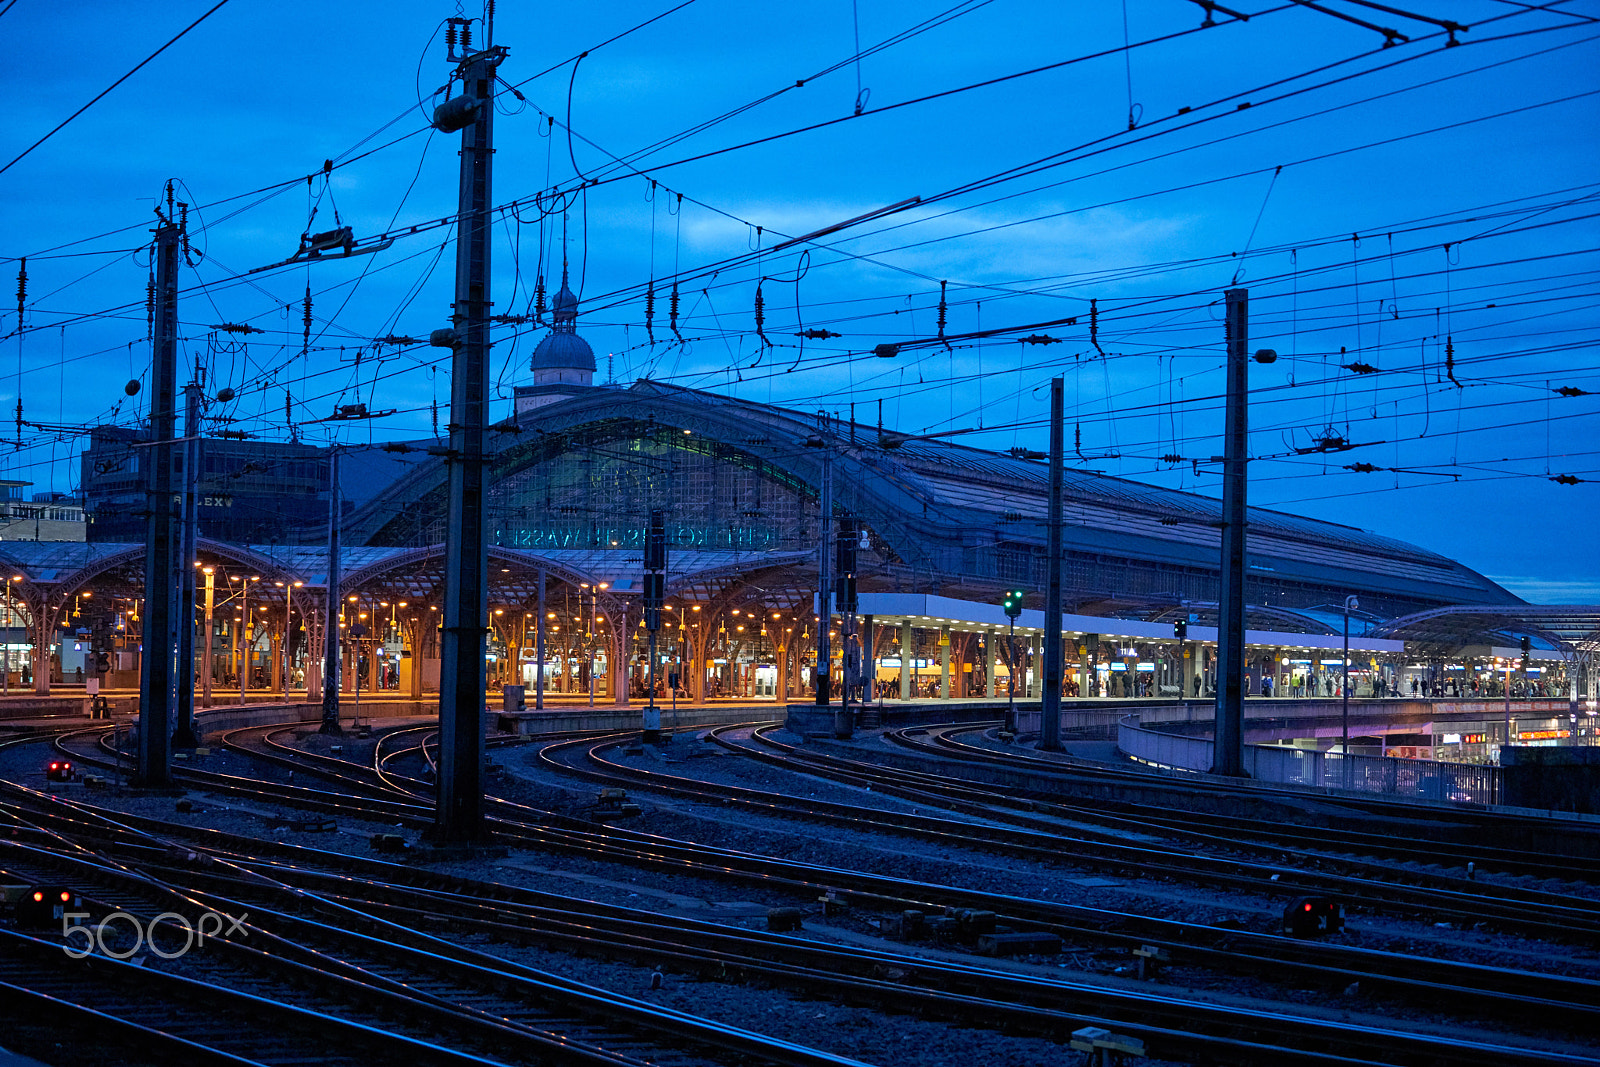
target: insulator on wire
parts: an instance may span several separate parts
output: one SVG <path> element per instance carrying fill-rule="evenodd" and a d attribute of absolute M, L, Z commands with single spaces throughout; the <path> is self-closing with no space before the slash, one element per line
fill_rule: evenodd
<path fill-rule="evenodd" d="M 447 48 L 452 55 L 456 45 L 457 38 L 456 33 L 456 23 L 453 19 L 447 22 L 446 33 Z"/>
<path fill-rule="evenodd" d="M 312 297 L 309 282 L 306 287 L 303 303 L 303 339 L 302 356 L 307 355 L 309 348 L 309 337 L 312 321 Z"/>
<path fill-rule="evenodd" d="M 756 331 L 763 344 L 769 344 L 764 332 L 764 299 L 762 283 L 758 283 L 754 301 L 754 314 Z"/>
<path fill-rule="evenodd" d="M 653 331 L 653 320 L 655 305 L 655 293 L 652 279 L 647 289 L 645 304 L 645 322 L 649 343 L 653 345 L 655 343 Z"/>
<path fill-rule="evenodd" d="M 1098 340 L 1098 320 L 1097 299 L 1092 297 L 1090 311 L 1090 340 L 1096 351 L 1103 355 L 1105 354 Z"/>
<path fill-rule="evenodd" d="M 22 257 L 19 261 L 19 268 L 17 290 L 17 302 L 18 328 L 21 328 L 26 300 L 26 285 L 27 281 L 26 262 L 26 257 Z"/>
<path fill-rule="evenodd" d="M 190 266 L 194 267 L 193 250 L 190 244 L 187 228 L 187 213 L 189 205 L 179 201 L 178 206 L 180 215 L 179 228 L 179 234 L 182 252 L 186 263 Z"/>
<path fill-rule="evenodd" d="M 467 54 L 471 52 L 471 33 L 470 22 L 464 22 L 461 27 L 461 46 L 463 55 Z"/>
<path fill-rule="evenodd" d="M 154 311 L 156 286 L 153 271 L 149 276 L 147 282 L 147 340 L 153 340 Z"/>
<path fill-rule="evenodd" d="M 544 276 L 539 275 L 535 287 L 535 319 L 542 319 L 546 310 L 546 289 Z"/>
<path fill-rule="evenodd" d="M 680 298 L 678 283 L 675 277 L 670 297 L 669 308 L 669 323 L 672 331 L 679 341 L 683 340 L 678 326 Z"/>
<path fill-rule="evenodd" d="M 948 307 L 946 297 L 947 281 L 941 280 L 941 296 L 938 311 L 937 326 L 939 339 L 943 340 L 945 335 Z"/>

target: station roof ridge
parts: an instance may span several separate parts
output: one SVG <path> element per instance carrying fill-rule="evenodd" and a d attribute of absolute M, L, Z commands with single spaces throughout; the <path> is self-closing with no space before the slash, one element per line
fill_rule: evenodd
<path fill-rule="evenodd" d="M 708 456 L 710 463 L 740 466 L 814 502 L 828 458 L 833 462 L 836 505 L 859 517 L 907 574 L 946 574 L 959 583 L 1010 573 L 1029 574 L 1042 565 L 1049 465 L 964 444 L 894 435 L 899 447 L 883 447 L 874 424 L 840 422 L 830 415 L 643 378 L 626 386 L 586 388 L 514 416 L 516 431 L 493 434 L 495 483 L 516 494 L 527 476 L 564 454 L 586 454 L 604 441 L 648 437 Z M 1274 584 L 1308 582 L 1319 587 L 1344 587 L 1409 604 L 1490 602 L 1521 603 L 1512 593 L 1457 561 L 1403 541 L 1322 520 L 1253 507 L 1249 512 L 1251 577 Z M 1214 572 L 1218 568 L 1220 504 L 1212 497 L 1066 467 L 1068 493 L 1065 550 L 1075 561 L 1132 560 L 1172 573 Z M 443 456 L 431 455 L 403 465 L 397 476 L 354 505 L 343 519 L 347 544 L 412 544 L 436 537 L 449 470 Z"/>
<path fill-rule="evenodd" d="M 929 489 L 937 491 L 941 483 L 974 482 L 1014 492 L 1021 482 L 1043 491 L 1048 487 L 1049 464 L 946 440 L 909 437 L 890 453 L 896 463 L 929 483 Z M 1191 517 L 1209 522 L 1221 519 L 1221 502 L 1215 498 L 1073 467 L 1069 464 L 1062 469 L 1068 481 L 1067 493 L 1101 498 L 1102 502 L 1134 508 L 1152 517 Z M 1247 512 L 1251 525 L 1297 539 L 1341 539 L 1364 550 L 1454 570 L 1460 565 L 1440 553 L 1394 538 L 1349 525 L 1251 505 Z M 689 398 L 723 407 L 733 406 L 765 421 L 806 425 L 815 419 L 814 413 L 641 378 L 628 391 L 666 398 Z M 870 437 L 856 444 L 857 450 L 876 449 L 876 427 L 858 422 L 857 431 Z M 976 511 L 1001 514 L 1012 508 L 969 506 Z"/>

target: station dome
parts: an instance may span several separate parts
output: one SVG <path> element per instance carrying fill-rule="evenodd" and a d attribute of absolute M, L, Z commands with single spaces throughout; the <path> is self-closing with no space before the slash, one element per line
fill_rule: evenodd
<path fill-rule="evenodd" d="M 560 381 L 589 385 L 597 368 L 592 348 L 576 331 L 578 299 L 570 289 L 565 270 L 561 288 L 553 300 L 551 332 L 538 344 L 531 358 L 530 369 L 534 374 L 536 384 Z M 580 380 L 575 375 L 588 375 Z"/>

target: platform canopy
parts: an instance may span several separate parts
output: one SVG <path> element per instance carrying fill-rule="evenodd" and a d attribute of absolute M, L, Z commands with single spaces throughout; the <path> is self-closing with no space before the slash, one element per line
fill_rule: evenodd
<path fill-rule="evenodd" d="M 1411 648 L 1427 652 L 1450 653 L 1471 645 L 1517 647 L 1525 635 L 1538 645 L 1560 653 L 1562 658 L 1593 662 L 1600 650 L 1600 605 L 1563 605 L 1495 604 L 1449 606 L 1418 612 L 1372 626 L 1368 633 L 1405 640 Z"/>

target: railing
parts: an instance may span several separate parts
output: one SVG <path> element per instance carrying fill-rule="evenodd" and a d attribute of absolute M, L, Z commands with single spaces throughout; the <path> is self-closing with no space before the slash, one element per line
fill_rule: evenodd
<path fill-rule="evenodd" d="M 1500 796 L 1500 768 L 1494 766 L 1336 753 L 1268 745 L 1244 745 L 1243 767 L 1253 780 L 1326 789 L 1343 789 L 1457 802 L 1496 803 Z M 1213 740 L 1145 728 L 1136 714 L 1124 717 L 1118 724 L 1118 750 L 1134 760 L 1160 769 L 1206 773 L 1214 763 Z"/>

